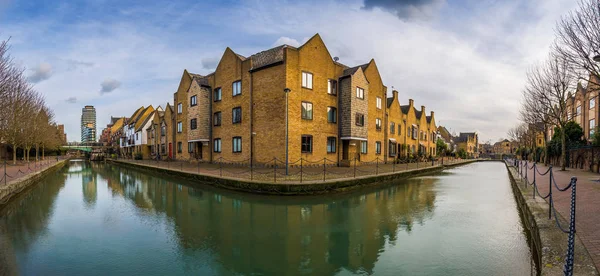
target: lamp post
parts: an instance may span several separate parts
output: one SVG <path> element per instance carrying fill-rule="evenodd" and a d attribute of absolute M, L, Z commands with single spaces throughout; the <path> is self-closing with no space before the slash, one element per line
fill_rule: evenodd
<path fill-rule="evenodd" d="M 284 88 L 285 98 L 286 104 L 285 106 L 286 110 L 285 114 L 286 132 L 285 136 L 286 142 L 285 160 L 286 170 L 286 176 L 288 175 L 289 171 L 288 155 L 289 147 L 289 142 L 288 135 L 289 131 L 288 114 L 288 95 L 291 91 L 292 90 L 286 87 L 287 88 Z"/>

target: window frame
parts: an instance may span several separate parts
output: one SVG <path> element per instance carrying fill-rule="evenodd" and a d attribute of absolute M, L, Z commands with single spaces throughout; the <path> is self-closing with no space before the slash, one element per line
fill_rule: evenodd
<path fill-rule="evenodd" d="M 222 124 L 222 112 L 220 111 L 218 111 L 213 113 L 213 126 L 221 126 Z M 216 121 L 217 117 L 218 119 L 218 124 Z"/>
<path fill-rule="evenodd" d="M 238 96 L 242 94 L 242 85 L 241 80 L 237 80 L 237 81 L 232 82 L 232 97 Z M 237 95 L 236 92 L 236 84 L 239 84 L 239 89 Z"/>
<path fill-rule="evenodd" d="M 394 122 L 390 122 L 390 134 L 395 134 L 395 124 Z"/>
<path fill-rule="evenodd" d="M 313 120 L 313 113 L 314 107 L 312 102 L 304 101 L 302 101 L 301 104 L 301 119 L 306 120 Z M 310 118 L 308 118 L 309 111 L 308 110 L 305 106 L 306 103 L 307 106 L 310 105 Z M 306 109 L 306 111 L 304 110 Z M 306 113 L 306 117 L 305 115 Z"/>
<path fill-rule="evenodd" d="M 182 114 L 183 110 L 182 112 L 183 107 L 182 109 L 182 103 L 180 103 L 182 102 L 178 103 L 177 108 L 177 114 Z"/>
<path fill-rule="evenodd" d="M 241 124 L 242 122 L 242 111 L 241 106 L 237 106 L 237 107 L 232 108 L 232 124 Z M 238 110 L 239 116 L 238 115 L 239 119 L 238 121 L 234 120 L 236 119 L 235 112 L 235 111 Z"/>
<path fill-rule="evenodd" d="M 377 131 L 381 131 L 382 129 L 382 120 L 380 118 L 376 118 L 376 125 L 375 123 L 376 129 Z"/>
<path fill-rule="evenodd" d="M 364 118 L 364 114 L 362 113 L 357 113 L 359 112 L 355 113 L 355 125 L 357 126 L 364 127 L 364 122 L 365 122 Z"/>
<path fill-rule="evenodd" d="M 579 106 L 576 106 L 576 115 L 574 116 L 580 116 L 581 114 L 581 105 L 577 105 Z"/>
<path fill-rule="evenodd" d="M 220 87 L 213 89 L 213 102 L 218 102 L 222 101 L 222 88 Z M 217 96 L 217 90 L 218 92 L 218 99 Z"/>
<path fill-rule="evenodd" d="M 232 138 L 232 153 L 241 153 L 242 151 L 242 137 L 240 136 L 235 136 L 233 137 Z M 236 140 L 239 141 L 239 148 L 236 148 Z"/>
<path fill-rule="evenodd" d="M 378 109 L 382 109 L 382 98 L 380 97 L 376 97 L 376 108 Z"/>
<path fill-rule="evenodd" d="M 194 119 L 190 119 L 190 130 L 193 130 L 197 129 L 197 118 L 192 118 Z"/>
<path fill-rule="evenodd" d="M 376 141 L 375 144 L 375 153 L 376 155 L 380 155 L 381 153 L 381 141 Z"/>
<path fill-rule="evenodd" d="M 326 148 L 328 154 L 335 153 L 336 153 L 337 149 L 337 137 L 329 136 L 331 137 L 327 137 L 327 141 Z M 334 143 L 332 144 L 334 145 L 330 145 L 330 142 Z"/>
<path fill-rule="evenodd" d="M 328 94 L 333 96 L 337 96 L 337 80 L 332 79 L 328 79 L 328 87 L 327 92 Z"/>
<path fill-rule="evenodd" d="M 221 138 L 214 138 L 213 141 L 213 152 L 217 153 L 221 153 L 222 151 L 222 147 Z M 218 147 L 218 151 L 217 149 Z"/>
<path fill-rule="evenodd" d="M 595 118 L 589 120 L 589 139 L 592 139 L 592 137 L 595 133 L 596 129 L 595 122 Z M 594 127 L 591 126 L 594 125 Z"/>
<path fill-rule="evenodd" d="M 182 133 L 183 129 L 182 125 L 183 127 L 182 121 L 178 121 L 180 122 L 177 122 L 177 133 Z"/>
<path fill-rule="evenodd" d="M 361 142 L 360 145 L 361 146 L 360 149 L 360 154 L 367 154 L 368 152 L 368 141 L 359 141 Z"/>
<path fill-rule="evenodd" d="M 356 86 L 356 98 L 364 100 L 364 89 L 360 87 Z M 360 90 L 360 94 L 359 92 Z"/>
<path fill-rule="evenodd" d="M 197 95 L 194 95 L 190 97 L 190 106 L 197 106 Z"/>
<path fill-rule="evenodd" d="M 596 97 L 591 97 L 593 98 L 589 99 L 589 109 L 591 109 L 595 108 L 596 104 Z"/>
<path fill-rule="evenodd" d="M 182 153 L 182 142 L 180 141 L 178 142 L 177 143 L 177 153 Z"/>
<path fill-rule="evenodd" d="M 313 73 L 306 71 L 302 71 L 301 74 L 301 87 L 303 88 L 312 90 L 313 88 L 314 81 L 314 77 Z M 309 82 L 309 75 L 310 77 L 310 83 Z M 309 83 L 310 85 L 310 87 L 309 88 Z M 305 77 L 306 75 L 306 79 Z"/>
<path fill-rule="evenodd" d="M 194 145 L 193 147 L 194 142 L 188 142 L 188 153 L 191 153 L 195 152 L 193 151 L 194 149 Z"/>
<path fill-rule="evenodd" d="M 327 109 L 327 117 L 328 123 L 331 123 L 336 124 L 337 122 L 337 108 L 332 106 L 328 106 Z M 333 112 L 333 115 L 330 119 L 330 113 Z M 332 118 L 334 120 L 329 120 Z"/>
<path fill-rule="evenodd" d="M 313 149 L 313 137 L 312 135 L 304 134 L 302 135 L 301 136 L 301 153 L 312 153 Z M 308 146 L 309 148 L 307 151 L 304 146 Z M 306 143 L 305 141 L 306 138 Z"/>

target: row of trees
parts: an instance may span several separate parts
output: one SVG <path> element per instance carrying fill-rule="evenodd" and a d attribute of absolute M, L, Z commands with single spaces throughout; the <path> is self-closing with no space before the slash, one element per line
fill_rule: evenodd
<path fill-rule="evenodd" d="M 588 92 L 599 87 L 600 65 L 596 60 L 600 60 L 600 0 L 582 0 L 576 10 L 565 15 L 557 22 L 556 31 L 556 38 L 551 47 L 550 53 L 546 60 L 535 65 L 527 71 L 526 85 L 523 91 L 523 100 L 520 112 L 520 120 L 527 125 L 543 125 L 543 131 L 551 127 L 565 129 L 570 119 L 570 113 L 567 109 L 566 101 L 570 91 L 575 90 L 578 83 L 588 81 Z M 564 171 L 566 164 L 566 151 L 567 141 L 565 131 L 558 131 L 560 138 L 561 167 Z"/>
<path fill-rule="evenodd" d="M 45 105 L 45 101 L 42 95 L 36 91 L 28 81 L 24 73 L 24 69 L 16 65 L 9 53 L 10 48 L 8 39 L 0 42 L 0 147 L 3 144 L 11 147 L 13 155 L 13 164 L 16 163 L 18 148 L 23 149 L 25 160 L 30 161 L 29 153 L 35 148 L 36 161 L 40 156 L 40 148 L 43 157 L 45 148 L 57 148 L 61 142 L 61 138 L 54 120 L 53 112 Z"/>

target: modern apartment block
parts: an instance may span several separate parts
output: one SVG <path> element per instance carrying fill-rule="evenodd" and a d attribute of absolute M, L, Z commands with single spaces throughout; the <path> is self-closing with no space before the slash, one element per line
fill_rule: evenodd
<path fill-rule="evenodd" d="M 90 142 L 96 142 L 96 109 L 92 106 L 88 105 L 82 109 L 81 122 L 81 143 Z"/>
<path fill-rule="evenodd" d="M 272 163 L 274 159 L 285 162 L 287 148 L 289 156 L 288 161 L 294 163 L 301 159 L 314 162 L 326 160 L 330 164 L 347 165 L 354 161 L 361 162 L 381 162 L 407 156 L 426 156 L 435 155 L 436 124 L 433 111 L 427 116 L 424 105 L 416 109 L 411 99 L 408 105 L 400 105 L 397 91 L 393 91 L 393 97 L 387 99 L 387 87 L 383 84 L 375 61 L 352 67 L 344 65 L 331 56 L 318 33 L 300 47 L 282 45 L 244 58 L 227 47 L 214 72 L 203 76 L 184 71 L 178 88 L 173 97 L 173 140 L 169 143 L 169 156 L 176 159 L 216 162 L 233 162 Z"/>

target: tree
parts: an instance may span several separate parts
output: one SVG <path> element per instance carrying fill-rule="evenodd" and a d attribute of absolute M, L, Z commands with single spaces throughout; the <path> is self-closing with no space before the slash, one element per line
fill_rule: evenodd
<path fill-rule="evenodd" d="M 458 150 L 457 154 L 460 158 L 465 159 L 467 158 L 467 151 L 466 153 L 465 149 L 462 148 Z"/>
<path fill-rule="evenodd" d="M 448 146 L 443 139 L 439 138 L 438 138 L 436 142 L 436 153 L 439 155 L 445 155 L 445 154 L 448 150 Z"/>
<path fill-rule="evenodd" d="M 537 113 L 536 117 L 543 117 L 547 122 L 551 122 L 562 129 L 570 119 L 571 114 L 567 111 L 566 101 L 569 91 L 575 87 L 577 83 L 577 77 L 571 71 L 568 61 L 553 52 L 544 63 L 539 64 L 528 70 L 527 75 L 526 86 L 523 92 L 523 99 L 522 108 L 528 112 Z M 566 139 L 563 135 L 561 149 L 561 169 L 565 171 L 566 163 Z"/>
<path fill-rule="evenodd" d="M 594 131 L 594 134 L 592 136 L 592 145 L 595 146 L 600 146 L 600 128 L 597 127 Z"/>

